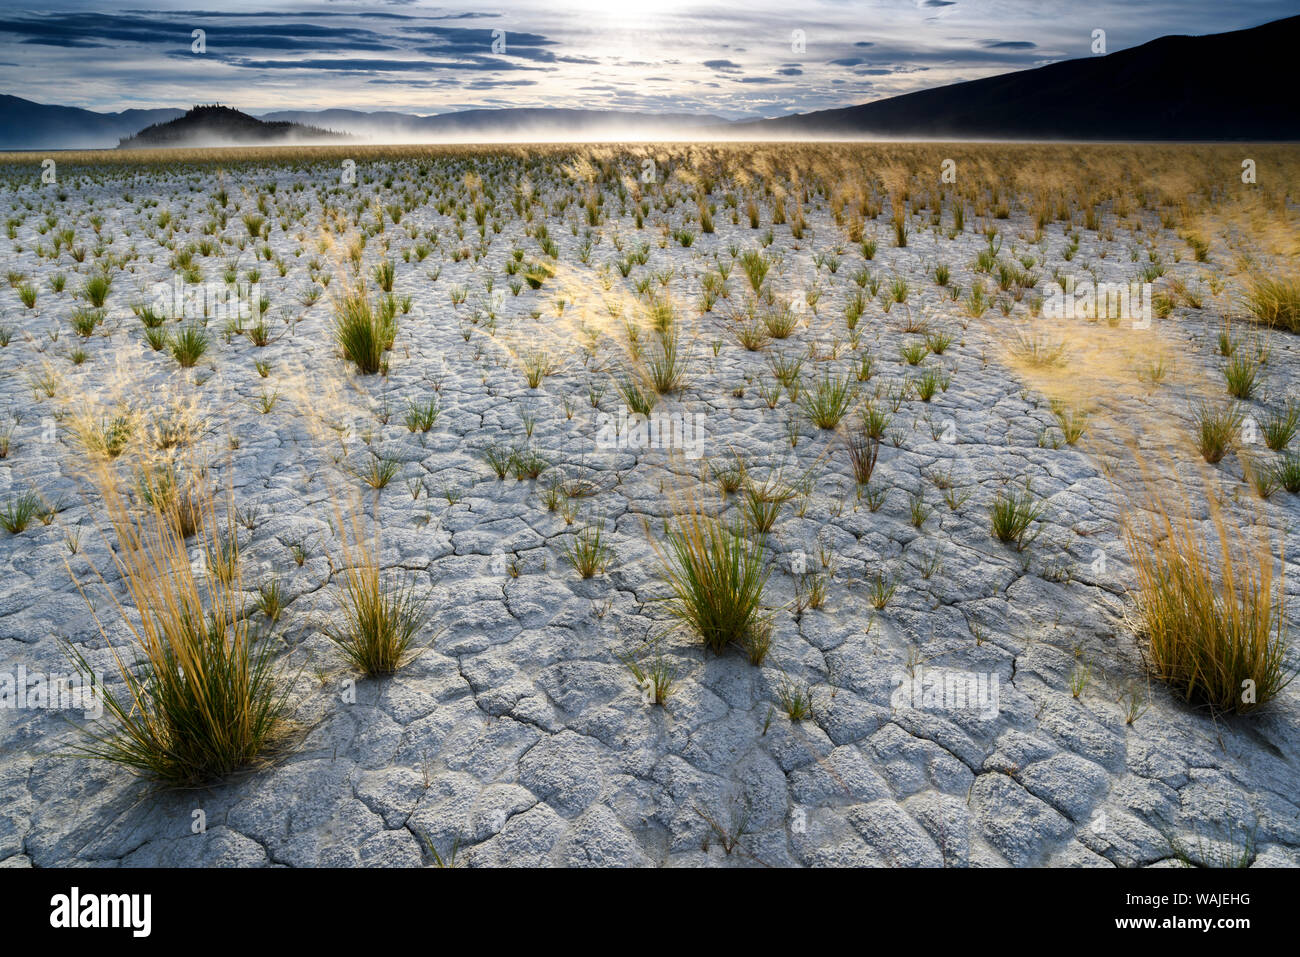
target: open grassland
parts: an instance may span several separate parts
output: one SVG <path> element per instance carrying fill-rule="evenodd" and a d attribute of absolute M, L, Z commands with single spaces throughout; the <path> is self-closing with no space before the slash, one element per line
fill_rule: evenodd
<path fill-rule="evenodd" d="M 128 864 L 1010 864 L 1300 863 L 1293 635 L 1300 415 L 1300 149 L 1280 146 L 628 144 L 601 146 L 419 147 L 8 154 L 0 164 L 5 282 L 0 292 L 0 675 L 103 676 L 99 715 L 32 704 L 0 710 L 0 862 Z"/>

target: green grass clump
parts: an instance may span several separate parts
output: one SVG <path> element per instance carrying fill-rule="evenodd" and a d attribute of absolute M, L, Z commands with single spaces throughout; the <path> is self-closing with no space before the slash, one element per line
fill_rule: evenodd
<path fill-rule="evenodd" d="M 845 438 L 856 483 L 860 486 L 869 485 L 877 461 L 882 440 L 889 426 L 890 416 L 878 408 L 872 403 L 868 402 L 863 408 L 859 427 L 850 430 Z"/>
<path fill-rule="evenodd" d="M 413 433 L 418 432 L 426 433 L 430 431 L 441 412 L 437 399 L 430 399 L 423 403 L 412 401 L 409 406 L 405 416 L 405 423 L 409 431 Z"/>
<path fill-rule="evenodd" d="M 1288 492 L 1294 494 L 1300 494 L 1300 453 L 1288 453 L 1275 467 L 1274 474 L 1279 484 Z"/>
<path fill-rule="evenodd" d="M 170 351 L 182 368 L 193 368 L 207 349 L 210 341 L 203 328 L 195 322 L 184 326 L 172 334 L 168 343 Z"/>
<path fill-rule="evenodd" d="M 353 509 L 352 518 L 345 521 L 340 514 L 343 567 L 335 584 L 340 606 L 339 620 L 325 626 L 323 632 L 355 667 L 369 677 L 382 677 L 392 674 L 414 657 L 413 644 L 427 622 L 424 599 L 417 592 L 413 583 L 394 587 L 381 572 L 378 532 L 371 536 L 364 535 L 358 509 Z"/>
<path fill-rule="evenodd" d="M 641 371 L 634 368 L 625 370 L 616 377 L 616 385 L 630 412 L 645 416 L 650 415 L 658 400 L 660 393 L 649 383 L 645 382 Z"/>
<path fill-rule="evenodd" d="M 1234 438 L 1244 421 L 1244 413 L 1233 403 L 1214 405 L 1207 403 L 1201 403 L 1196 410 L 1196 446 L 1207 463 L 1214 464 L 1222 460 L 1231 446 Z"/>
<path fill-rule="evenodd" d="M 71 319 L 74 332 L 83 338 L 87 338 L 94 334 L 97 327 L 103 322 L 104 314 L 102 310 L 79 308 L 74 310 Z"/>
<path fill-rule="evenodd" d="M 649 381 L 659 395 L 667 395 L 680 391 L 686 385 L 686 358 L 680 347 L 678 333 L 674 329 L 656 333 L 654 346 L 650 349 L 645 361 L 646 373 Z"/>
<path fill-rule="evenodd" d="M 916 366 L 928 355 L 929 351 L 928 345 L 924 342 L 915 342 L 900 347 L 900 355 L 909 365 Z"/>
<path fill-rule="evenodd" d="M 12 534 L 18 534 L 24 531 L 41 511 L 41 502 L 39 498 L 34 492 L 28 491 L 6 501 L 3 507 L 0 507 L 0 526 Z"/>
<path fill-rule="evenodd" d="M 1030 527 L 1043 516 L 1044 506 L 1035 497 L 1027 486 L 1023 493 L 1014 491 L 999 491 L 990 509 L 992 533 L 1001 543 L 1014 545 L 1021 552 L 1037 535 L 1029 535 Z"/>
<path fill-rule="evenodd" d="M 1300 423 L 1300 403 L 1289 402 L 1284 410 L 1270 415 L 1260 424 L 1268 448 L 1275 451 L 1284 451 L 1294 436 Z"/>
<path fill-rule="evenodd" d="M 594 525 L 587 526 L 572 536 L 572 540 L 565 545 L 564 556 L 584 580 L 603 572 L 608 566 L 612 556 L 612 552 L 604 538 L 604 524 L 601 520 Z"/>
<path fill-rule="evenodd" d="M 669 611 L 679 622 L 700 638 L 709 649 L 719 654 L 733 644 L 748 650 L 766 647 L 771 626 L 762 609 L 763 593 L 770 571 L 766 561 L 763 538 L 724 524 L 718 516 L 705 512 L 695 500 L 690 500 L 676 509 L 674 527 L 666 529 L 668 547 L 664 570 L 673 594 L 668 600 Z"/>
<path fill-rule="evenodd" d="M 832 376 L 827 372 L 818 382 L 815 388 L 804 392 L 803 407 L 808 416 L 818 428 L 828 430 L 836 428 L 847 412 L 853 400 L 854 391 L 849 377 Z"/>
<path fill-rule="evenodd" d="M 1230 358 L 1223 371 L 1229 395 L 1236 399 L 1249 400 L 1254 396 L 1258 386 L 1259 366 L 1255 360 L 1243 354 L 1237 354 Z"/>
<path fill-rule="evenodd" d="M 361 374 L 375 374 L 383 369 L 385 353 L 392 348 L 396 334 L 395 308 L 390 307 L 391 300 L 384 299 L 377 305 L 360 289 L 352 289 L 343 293 L 335 302 L 333 329 L 335 341 L 345 359 L 354 363 Z"/>
<path fill-rule="evenodd" d="M 354 473 L 368 486 L 373 489 L 378 490 L 385 488 L 396 475 L 400 468 L 400 462 L 394 458 L 371 455 L 366 455 L 364 463 L 354 468 Z"/>
<path fill-rule="evenodd" d="M 812 716 L 814 708 L 813 693 L 810 685 L 806 683 L 800 684 L 785 676 L 777 688 L 777 695 L 783 710 L 792 722 L 800 722 Z"/>
<path fill-rule="evenodd" d="M 82 295 L 97 309 L 103 307 L 111 288 L 111 282 L 108 277 L 102 274 L 97 274 L 86 280 L 82 288 Z"/>

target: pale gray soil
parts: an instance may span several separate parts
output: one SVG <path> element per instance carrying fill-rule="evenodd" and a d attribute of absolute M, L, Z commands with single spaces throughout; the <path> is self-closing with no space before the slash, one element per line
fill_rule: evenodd
<path fill-rule="evenodd" d="M 72 478 L 81 452 L 56 407 L 95 402 L 117 388 L 141 401 L 179 389 L 199 397 L 218 482 L 259 511 L 254 529 L 239 531 L 247 591 L 277 575 L 290 599 L 277 631 L 301 737 L 268 768 L 206 790 L 158 793 L 122 769 L 61 754 L 75 739 L 61 713 L 0 710 L 0 862 L 9 865 L 424 865 L 437 853 L 474 865 L 680 865 L 1137 866 L 1173 863 L 1176 845 L 1208 859 L 1246 846 L 1255 866 L 1300 864 L 1297 686 L 1254 716 L 1214 720 L 1145 680 L 1136 641 L 1121 621 L 1131 581 L 1117 523 L 1121 505 L 1099 457 L 1085 446 L 1042 447 L 1042 431 L 1056 426 L 1047 402 L 1010 369 L 1004 349 L 1027 306 L 970 319 L 931 278 L 940 261 L 966 291 L 983 241 L 972 223 L 953 241 L 917 223 L 908 248 L 895 248 L 885 216 L 872 225 L 880 250 L 869 264 L 834 225 L 823 196 L 808 204 L 809 236 L 799 243 L 780 225 L 768 254 L 784 257 L 769 279 L 787 295 L 819 285 L 818 312 L 787 341 L 750 353 L 731 334 L 727 299 L 698 321 L 687 389 L 665 407 L 705 413 L 705 458 L 741 451 L 757 476 L 784 462 L 787 476 L 810 469 L 810 495 L 786 504 L 770 536 L 775 633 L 768 661 L 756 668 L 737 650 L 715 657 L 680 630 L 660 639 L 679 676 L 666 708 L 648 704 L 622 658 L 672 624 L 656 601 L 667 589 L 649 537 L 668 510 L 665 484 L 698 475 L 703 462 L 671 459 L 665 451 L 599 449 L 587 388 L 618 353 L 603 343 L 585 368 L 571 308 L 557 321 L 554 289 L 585 284 L 590 316 L 622 334 L 600 307 L 599 268 L 620 258 L 611 238 L 650 243 L 650 260 L 610 286 L 631 298 L 635 279 L 666 268 L 688 329 L 698 314 L 700 277 L 731 244 L 758 249 L 760 235 L 718 202 L 717 231 L 684 248 L 648 224 L 640 233 L 611 196 L 587 267 L 577 263 L 587 219 L 577 204 L 548 221 L 566 272 L 541 289 L 512 295 L 502 268 L 513 242 L 542 259 L 501 191 L 503 226 L 481 262 L 451 260 L 451 250 L 478 243 L 472 217 L 458 243 L 452 218 L 423 203 L 388 228 L 398 294 L 414 297 L 400 324 L 389 375 L 360 378 L 329 403 L 327 384 L 346 372 L 331 340 L 329 293 L 309 308 L 299 303 L 319 233 L 318 186 L 337 185 L 337 168 L 279 167 L 225 174 L 232 201 L 224 254 L 195 260 L 212 281 L 237 254 L 241 278 L 254 259 L 232 245 L 265 182 L 297 210 L 286 233 L 273 213 L 269 244 L 289 270 L 259 263 L 278 339 L 264 348 L 219 333 L 193 375 L 146 345 L 130 305 L 173 274 L 138 210 L 146 196 L 199 240 L 217 177 L 152 169 L 92 185 L 62 170 L 65 203 L 31 180 L 0 190 L 0 207 L 33 203 L 14 239 L 0 239 L 5 269 L 23 272 L 41 291 L 34 311 L 1 286 L 0 304 L 14 340 L 0 351 L 0 410 L 22 415 L 0 469 L 0 502 L 31 487 L 64 506 L 52 523 L 0 535 L 0 671 L 69 671 L 57 639 L 75 642 L 112 677 L 112 659 L 64 562 L 87 584 L 98 566 L 118 589 L 85 485 Z M 859 266 L 911 283 L 910 306 L 956 337 L 938 363 L 952 380 L 930 403 L 902 401 L 874 481 L 892 487 L 878 512 L 857 501 L 845 449 L 801 415 L 791 466 L 786 396 L 771 410 L 758 391 L 770 355 L 842 340 L 839 359 L 805 363 L 806 380 L 856 365 L 843 317 Z M 306 420 L 335 414 L 337 400 L 356 421 L 348 454 L 394 456 L 402 467 L 378 497 L 386 567 L 408 574 L 430 597 L 432 648 L 388 681 L 356 680 L 318 627 L 338 606 L 331 580 L 331 451 Z M 49 207 L 92 248 L 91 214 L 100 213 L 111 254 L 140 253 L 113 282 L 105 326 L 83 343 L 68 322 L 92 261 L 38 259 L 36 227 Z M 999 225 L 1047 282 L 1053 270 L 1135 279 L 1134 237 L 1084 232 L 1072 263 L 1058 223 L 1033 247 L 1021 212 Z M 525 444 L 524 415 L 536 418 L 531 442 L 557 469 L 595 482 L 572 527 L 541 501 L 546 481 L 497 480 L 480 454 L 490 443 Z M 911 667 L 997 675 L 998 712 L 891 705 L 891 693 Z M 1234 294 L 1231 280 L 1223 294 L 1154 322 L 1158 336 L 1216 392 L 1222 387 L 1213 341 Z M 1022 554 L 991 537 L 987 508 L 999 489 L 1028 480 L 1047 503 L 1041 533 Z M 900 360 L 902 306 L 885 315 L 877 295 L 857 326 L 877 368 L 865 391 L 919 372 Z M 570 533 L 602 517 L 615 555 L 607 572 L 584 582 L 562 557 Z M 1131 425 L 1159 406 L 1191 426 L 1190 399 L 1181 385 L 1138 390 L 1098 399 Z M 1300 369 L 1294 336 L 1274 334 L 1258 414 L 1283 403 Z M 1266 503 L 1239 484 L 1240 505 L 1287 529 L 1287 559 L 1297 554 L 1297 497 L 1280 490 Z M 815 573 L 823 551 L 834 566 L 824 606 L 793 613 L 798 553 Z M 505 343 L 543 341 L 562 364 L 533 391 Z M 1154 224 L 1168 274 L 1197 284 L 1221 267 L 1190 262 L 1185 242 Z M 381 184 L 387 169 L 357 166 L 362 182 L 332 200 L 399 202 Z M 427 435 L 402 424 L 407 401 L 437 395 L 443 412 Z M 437 229 L 442 241 L 423 263 L 401 261 L 408 226 Z M 781 705 L 782 684 L 812 687 L 813 715 L 792 723 Z M 500 300 L 495 335 L 470 322 L 490 274 Z M 33 398 L 43 360 L 62 378 L 55 398 Z M 885 609 L 873 609 L 869 593 L 878 573 L 899 583 Z M 952 510 L 929 476 L 949 471 L 964 502 Z M 91 587 L 112 641 L 127 635 L 103 596 Z M 932 512 L 919 530 L 910 522 L 909 495 L 920 490 Z M 402 164 L 391 164 L 395 190 L 427 183 Z M 736 303 L 748 286 L 738 264 L 727 282 Z M 1242 465 L 1232 453 L 1216 468 L 1238 484 Z M 812 258 L 843 245 L 836 274 Z M 280 402 L 264 416 L 253 402 L 278 387 Z M 381 256 L 377 236 L 366 247 L 366 276 Z M 622 398 L 609 384 L 600 408 L 615 413 Z M 1287 592 L 1294 602 L 1300 570 L 1288 560 Z M 565 184 L 532 173 L 544 197 Z M 1125 723 L 1130 693 L 1143 699 L 1140 716 Z M 1090 679 L 1076 698 L 1070 680 L 1086 669 Z M 66 356 L 78 344 L 90 357 L 77 367 Z M 69 275 L 63 294 L 48 286 L 57 271 Z M 298 566 L 290 548 L 305 541 L 310 555 Z M 468 302 L 452 306 L 452 287 L 466 286 Z"/>

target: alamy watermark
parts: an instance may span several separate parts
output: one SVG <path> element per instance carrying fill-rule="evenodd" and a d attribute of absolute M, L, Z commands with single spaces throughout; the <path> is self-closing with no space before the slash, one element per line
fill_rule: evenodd
<path fill-rule="evenodd" d="M 74 885 L 67 894 L 56 894 L 50 900 L 51 912 L 49 920 L 51 927 L 57 929 L 129 929 L 135 939 L 151 936 L 151 894 L 129 893 L 83 893 Z"/>
<path fill-rule="evenodd" d="M 19 665 L 15 672 L 0 672 L 0 710 L 39 710 L 82 711 L 85 718 L 97 719 L 103 716 L 103 704 L 101 690 L 103 686 L 103 674 L 97 672 L 92 676 L 28 671 L 25 666 Z"/>
<path fill-rule="evenodd" d="M 979 673 L 938 669 L 924 669 L 917 667 L 909 674 L 895 672 L 890 679 L 895 686 L 890 699 L 891 707 L 947 712 L 976 711 L 981 720 L 989 720 L 999 715 L 1000 699 L 1000 679 L 996 673 Z"/>
<path fill-rule="evenodd" d="M 706 413 L 653 412 L 648 415 L 630 412 L 626 406 L 621 406 L 617 413 L 600 412 L 596 416 L 596 442 L 599 449 L 647 449 L 680 450 L 688 459 L 700 459 L 703 454 Z"/>
<path fill-rule="evenodd" d="M 170 282 L 158 282 L 153 285 L 151 307 L 156 314 L 169 318 L 213 319 L 218 321 L 237 320 L 256 320 L 261 316 L 262 301 L 259 283 L 243 281 L 231 284 L 220 282 L 184 283 L 179 275 Z"/>
<path fill-rule="evenodd" d="M 1047 319 L 1085 319 L 1132 320 L 1136 329 L 1149 328 L 1152 316 L 1152 284 L 1141 282 L 1095 282 L 1089 279 L 1078 281 L 1073 277 L 1066 277 L 1064 286 L 1054 281 L 1044 286 L 1042 316 Z"/>

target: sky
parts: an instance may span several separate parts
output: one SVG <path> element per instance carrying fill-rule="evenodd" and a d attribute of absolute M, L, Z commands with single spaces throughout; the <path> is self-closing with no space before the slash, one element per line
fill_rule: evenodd
<path fill-rule="evenodd" d="M 312 2 L 226 0 L 205 9 L 203 0 L 156 2 L 16 4 L 0 0 L 0 91 L 31 100 L 107 111 L 220 103 L 248 111 L 339 108 L 431 114 L 471 108 L 556 107 L 709 114 L 729 118 L 778 115 L 857 104 L 920 89 L 1092 55 L 1094 30 L 1104 30 L 1107 53 L 1171 34 L 1202 34 L 1241 29 L 1300 13 L 1299 0 L 1189 0 L 1142 3 L 1129 0 L 751 0 L 717 4 L 670 0 L 510 0 L 442 6 L 417 0 Z M 193 35 L 202 29 L 202 50 Z"/>

